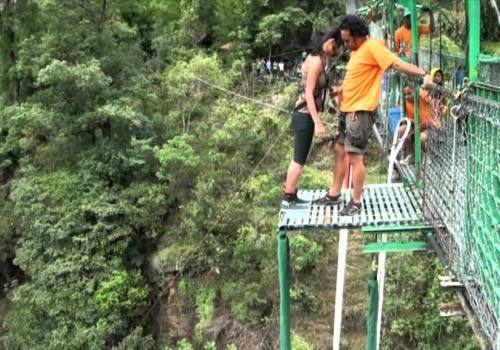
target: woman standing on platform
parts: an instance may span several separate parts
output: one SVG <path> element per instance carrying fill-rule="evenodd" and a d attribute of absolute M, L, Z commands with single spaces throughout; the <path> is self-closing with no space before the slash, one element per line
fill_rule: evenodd
<path fill-rule="evenodd" d="M 335 54 L 340 48 L 342 44 L 340 30 L 333 28 L 323 33 L 318 33 L 313 36 L 313 46 L 311 52 L 306 58 L 302 66 L 303 70 L 303 74 L 301 88 L 301 92 L 295 106 L 292 117 L 292 121 L 294 133 L 294 152 L 293 159 L 288 167 L 287 178 L 285 183 L 282 204 L 285 207 L 296 204 L 304 204 L 309 202 L 297 197 L 297 186 L 311 146 L 313 135 L 319 138 L 323 138 L 327 136 L 326 130 L 319 113 L 323 108 L 325 92 L 329 87 L 327 76 L 325 71 L 327 58 Z"/>

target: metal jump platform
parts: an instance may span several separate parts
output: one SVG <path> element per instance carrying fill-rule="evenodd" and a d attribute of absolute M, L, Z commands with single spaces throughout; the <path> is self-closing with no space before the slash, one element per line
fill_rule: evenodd
<path fill-rule="evenodd" d="M 422 191 L 414 186 L 407 186 L 400 184 L 380 184 L 368 185 L 364 187 L 362 203 L 363 209 L 359 215 L 351 216 L 340 216 L 339 212 L 342 208 L 338 205 L 329 206 L 317 205 L 305 205 L 289 208 L 281 208 L 279 219 L 278 229 L 282 231 L 317 229 L 340 229 L 345 228 L 349 229 L 362 228 L 364 232 L 381 232 L 414 230 L 429 227 L 426 223 L 422 211 Z M 326 194 L 326 190 L 300 190 L 298 196 L 303 199 L 310 200 L 320 198 Z M 350 192 L 344 192 L 343 196 L 346 203 L 350 200 Z"/>

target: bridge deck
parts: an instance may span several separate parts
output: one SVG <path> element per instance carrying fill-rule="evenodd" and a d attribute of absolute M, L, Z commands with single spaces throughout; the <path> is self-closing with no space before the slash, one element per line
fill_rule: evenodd
<path fill-rule="evenodd" d="M 289 208 L 281 208 L 278 227 L 282 230 L 298 230 L 324 228 L 338 229 L 343 228 L 369 228 L 373 231 L 399 230 L 403 231 L 407 227 L 414 227 L 420 225 L 427 226 L 422 211 L 422 192 L 416 188 L 403 186 L 402 184 L 365 185 L 363 193 L 363 210 L 359 215 L 351 216 L 339 216 L 340 207 L 338 205 L 332 206 L 306 205 Z M 303 199 L 312 200 L 326 195 L 326 190 L 299 190 L 298 196 Z M 343 196 L 346 203 L 350 200 L 350 192 L 344 192 Z"/>

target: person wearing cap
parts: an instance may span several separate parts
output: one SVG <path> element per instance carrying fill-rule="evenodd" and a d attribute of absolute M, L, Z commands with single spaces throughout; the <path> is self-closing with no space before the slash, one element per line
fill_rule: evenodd
<path fill-rule="evenodd" d="M 411 57 L 412 40 L 411 29 L 411 14 L 409 10 L 405 8 L 403 23 L 403 25 L 395 31 L 395 37 L 394 35 L 395 45 L 396 53 L 405 55 L 407 57 Z M 421 11 L 428 11 L 430 18 L 430 26 L 422 25 L 418 25 L 418 39 L 419 41 L 422 34 L 431 34 L 435 31 L 434 19 L 433 14 L 431 8 L 427 6 L 423 6 Z"/>

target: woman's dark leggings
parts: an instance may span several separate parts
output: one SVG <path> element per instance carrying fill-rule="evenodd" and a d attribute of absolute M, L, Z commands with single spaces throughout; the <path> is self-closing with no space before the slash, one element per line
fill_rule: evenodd
<path fill-rule="evenodd" d="M 311 146 L 312 140 L 314 133 L 314 123 L 310 114 L 306 114 L 295 111 L 292 115 L 292 122 L 294 133 L 294 154 L 293 161 L 303 166 L 306 163 L 309 152 Z"/>

